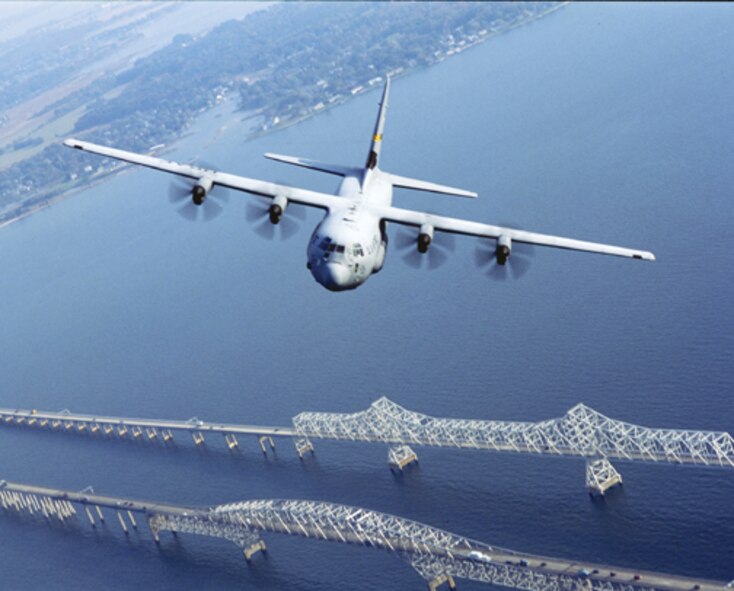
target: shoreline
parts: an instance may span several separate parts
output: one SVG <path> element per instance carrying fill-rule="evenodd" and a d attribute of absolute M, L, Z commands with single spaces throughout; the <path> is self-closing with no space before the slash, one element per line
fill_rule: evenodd
<path fill-rule="evenodd" d="M 132 165 L 123 165 L 117 168 L 106 171 L 88 179 L 81 184 L 64 189 L 62 184 L 50 189 L 46 192 L 25 202 L 20 202 L 17 207 L 0 215 L 0 229 L 45 210 L 81 192 L 98 186 L 117 176 L 134 169 Z M 532 15 L 501 30 L 493 32 L 451 54 L 444 55 L 428 65 L 405 69 L 393 77 L 397 78 L 441 64 L 448 59 L 480 45 L 492 39 L 544 18 L 571 4 L 571 0 L 567 0 L 538 15 Z M 280 124 L 264 129 L 251 131 L 244 136 L 243 142 L 248 142 L 291 127 L 345 104 L 352 99 L 367 93 L 379 87 L 375 85 L 337 102 L 327 105 L 319 111 L 306 113 Z M 178 137 L 169 144 L 160 154 L 164 154 L 174 148 L 176 144 L 187 136 L 186 130 L 182 130 Z M 246 111 L 242 111 L 243 117 L 236 122 L 240 123 L 247 119 L 258 118 L 256 114 L 245 117 Z M 207 147 L 218 140 L 219 129 L 208 143 Z"/>

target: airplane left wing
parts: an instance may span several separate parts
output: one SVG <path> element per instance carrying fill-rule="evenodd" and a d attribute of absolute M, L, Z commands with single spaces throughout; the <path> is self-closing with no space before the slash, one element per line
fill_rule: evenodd
<path fill-rule="evenodd" d="M 112 148 L 74 139 L 68 139 L 63 142 L 65 146 L 157 170 L 199 181 L 205 180 L 211 182 L 211 186 L 221 186 L 261 196 L 272 198 L 282 196 L 294 203 L 329 210 L 343 204 L 339 197 L 318 192 L 259 180 L 207 169 L 187 164 L 183 164 L 147 155 Z"/>
<path fill-rule="evenodd" d="M 374 214 L 386 221 L 420 228 L 425 225 L 430 226 L 437 231 L 496 239 L 503 237 L 509 238 L 511 242 L 515 242 L 573 250 L 590 252 L 653 261 L 656 257 L 650 252 L 597 243 L 583 241 L 550 235 L 540 234 L 526 231 L 436 215 L 423 212 L 392 207 L 375 207 Z"/>

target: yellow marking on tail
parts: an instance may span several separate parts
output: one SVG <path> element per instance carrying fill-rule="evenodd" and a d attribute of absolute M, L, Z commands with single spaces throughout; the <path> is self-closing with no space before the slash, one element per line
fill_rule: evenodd
<path fill-rule="evenodd" d="M 382 140 L 382 134 L 377 134 L 373 136 L 373 141 L 377 142 Z"/>

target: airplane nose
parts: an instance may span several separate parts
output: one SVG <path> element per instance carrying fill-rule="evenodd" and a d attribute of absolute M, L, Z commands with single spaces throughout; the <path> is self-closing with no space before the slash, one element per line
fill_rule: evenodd
<path fill-rule="evenodd" d="M 351 275 L 348 268 L 344 265 L 339 263 L 330 262 L 328 263 L 319 265 L 313 268 L 312 272 L 316 271 L 315 275 L 319 283 L 328 289 L 334 291 L 340 291 L 351 287 Z"/>
<path fill-rule="evenodd" d="M 350 273 L 346 266 L 338 263 L 328 263 L 326 266 L 326 272 L 329 285 L 337 288 L 342 288 L 348 285 L 350 280 Z"/>

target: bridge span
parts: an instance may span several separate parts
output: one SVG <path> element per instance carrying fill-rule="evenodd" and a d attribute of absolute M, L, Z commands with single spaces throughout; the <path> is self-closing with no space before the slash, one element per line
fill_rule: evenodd
<path fill-rule="evenodd" d="M 239 546 L 248 562 L 257 552 L 267 550 L 261 533 L 282 534 L 382 549 L 395 554 L 409 563 L 425 579 L 431 591 L 446 583 L 454 589 L 456 579 L 467 579 L 505 587 L 535 591 L 561 590 L 646 591 L 657 589 L 664 591 L 726 591 L 726 583 L 535 555 L 499 548 L 414 521 L 367 509 L 323 502 L 296 500 L 252 500 L 207 507 L 189 507 L 95 494 L 89 490 L 79 492 L 0 481 L 0 505 L 5 511 L 30 514 L 40 519 L 71 522 L 84 513 L 93 528 L 112 511 L 126 535 L 139 524 L 136 518 L 146 521 L 156 543 L 160 543 L 160 531 L 188 533 L 224 538 Z"/>
<path fill-rule="evenodd" d="M 341 440 L 384 443 L 389 446 L 388 458 L 391 466 L 400 470 L 418 459 L 411 446 L 431 446 L 503 452 L 579 457 L 586 459 L 586 484 L 591 492 L 602 494 L 610 487 L 623 481 L 610 459 L 734 468 L 734 438 L 727 432 L 650 428 L 610 418 L 583 404 L 577 404 L 561 417 L 537 422 L 499 421 L 468 419 L 438 418 L 408 410 L 382 396 L 366 410 L 350 414 L 340 413 L 302 412 L 292 419 L 293 427 L 241 425 L 204 421 L 197 418 L 182 420 L 128 418 L 48 411 L 0 409 L 0 424 L 24 425 L 69 432 L 86 433 L 150 441 L 172 442 L 174 432 L 188 432 L 197 445 L 203 444 L 208 434 L 221 434 L 230 450 L 239 446 L 238 436 L 255 436 L 263 453 L 275 445 L 273 438 L 286 437 L 293 439 L 299 457 L 314 449 L 312 440 Z"/>

